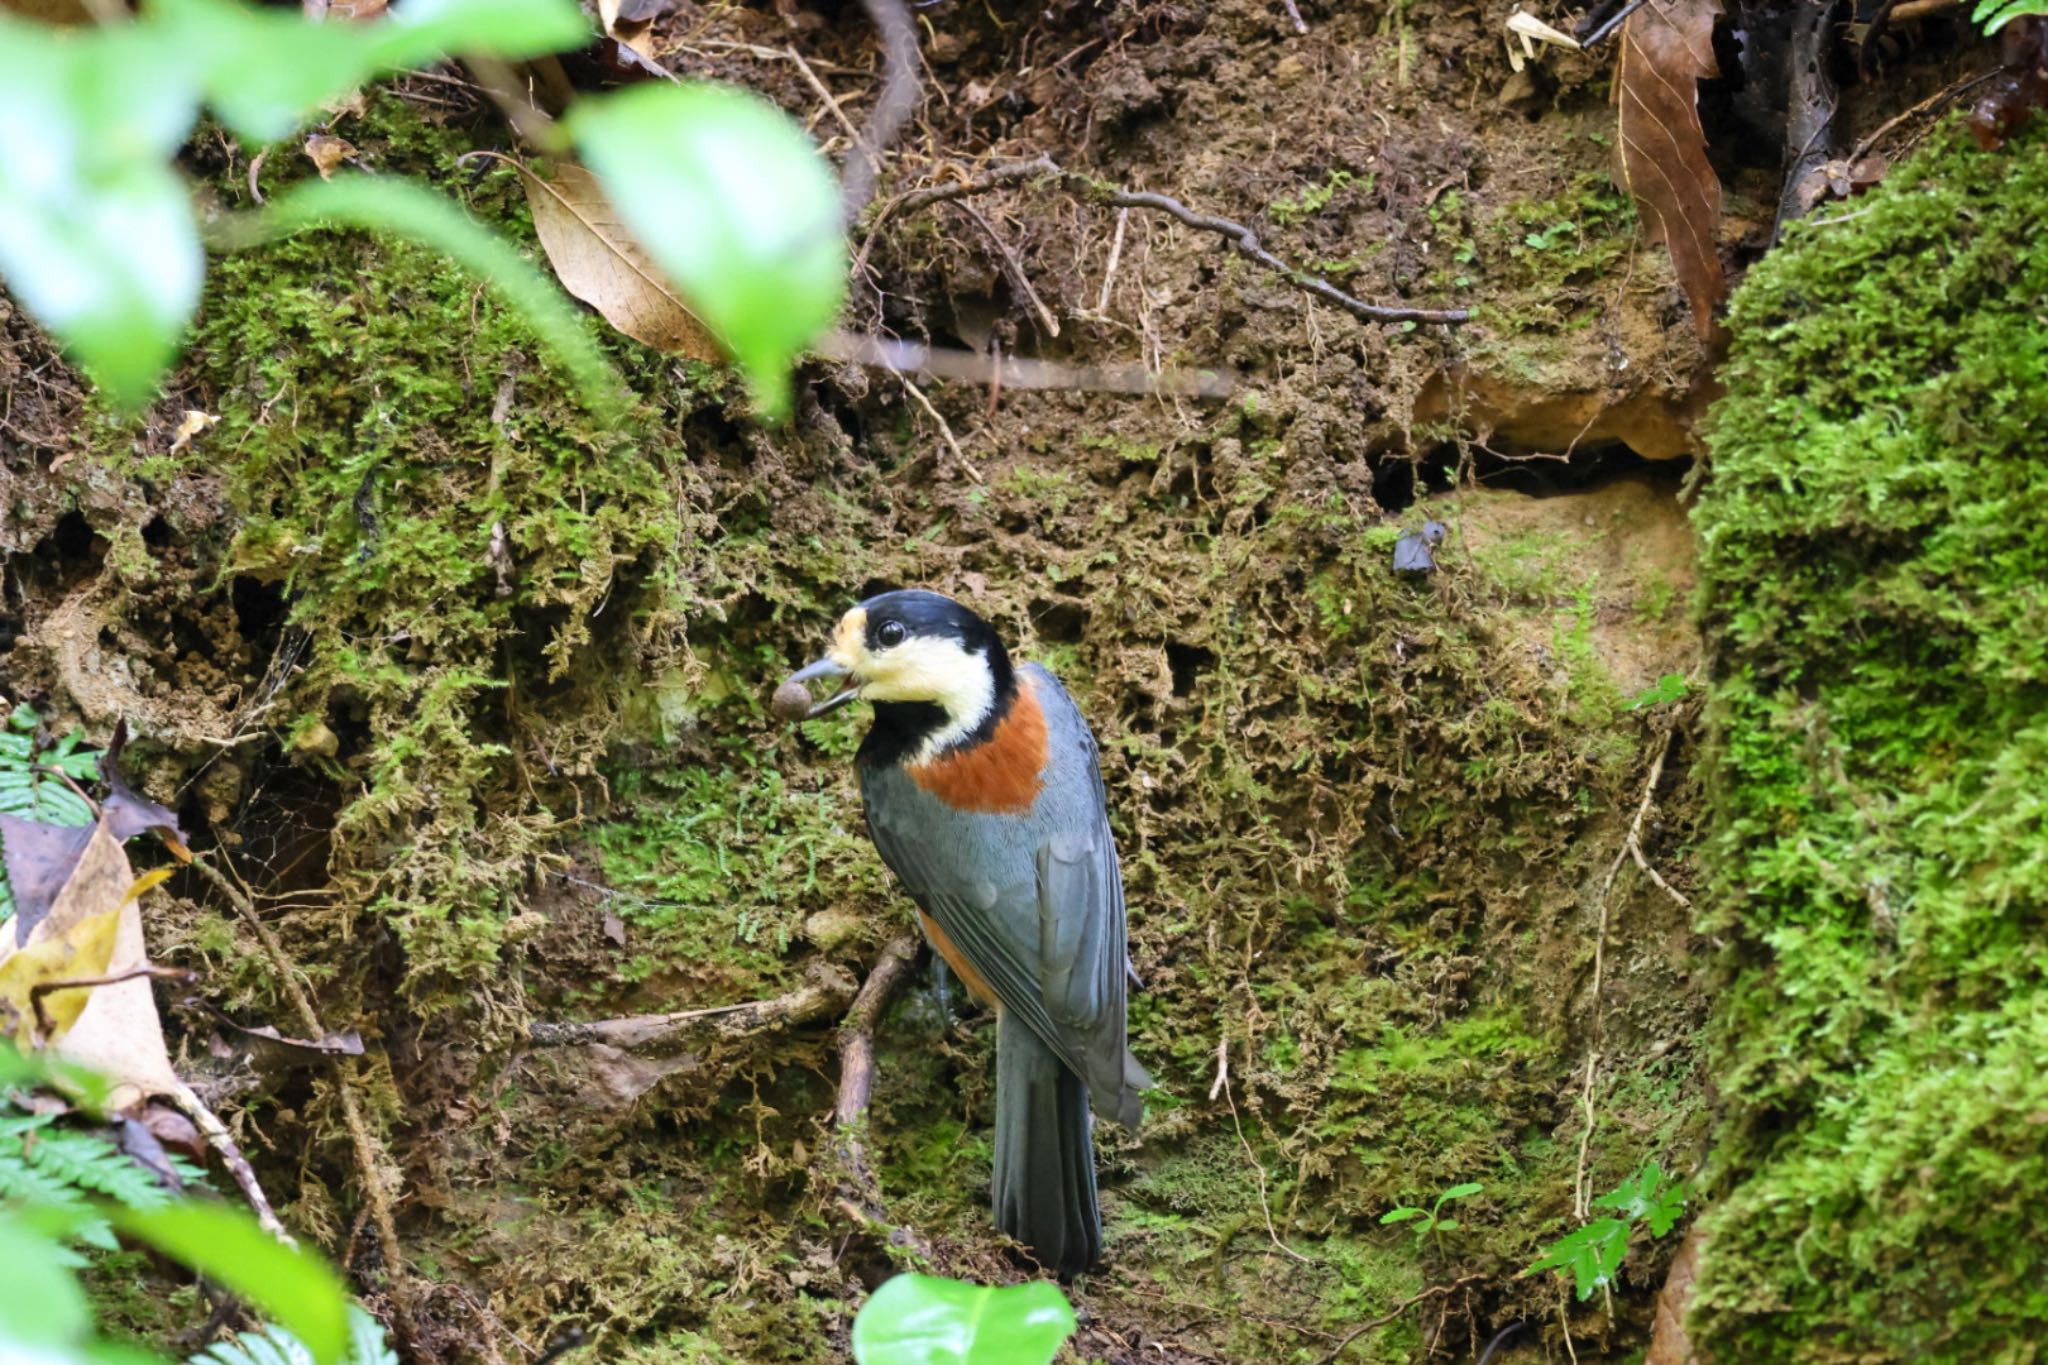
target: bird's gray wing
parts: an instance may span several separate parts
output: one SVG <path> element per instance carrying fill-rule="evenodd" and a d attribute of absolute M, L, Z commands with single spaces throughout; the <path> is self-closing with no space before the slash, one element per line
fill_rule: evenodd
<path fill-rule="evenodd" d="M 1135 1093 L 1127 1108 L 1123 981 L 1124 936 L 1121 891 L 1107 825 L 1045 831 L 1041 820 L 1020 821 L 1008 829 L 949 815 L 894 773 L 872 777 L 866 783 L 869 832 L 883 860 L 980 975 L 1005 1009 L 1014 1013 L 1087 1084 L 1097 1111 L 1135 1126 Z M 972 846 L 973 855 L 963 860 L 961 847 Z"/>

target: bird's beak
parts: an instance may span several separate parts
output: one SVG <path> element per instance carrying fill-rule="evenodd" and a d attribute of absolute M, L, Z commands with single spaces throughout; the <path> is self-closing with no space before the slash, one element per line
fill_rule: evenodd
<path fill-rule="evenodd" d="M 851 673 L 847 667 L 828 656 L 815 661 L 789 676 L 783 683 L 784 689 L 793 685 L 804 686 L 817 679 L 846 679 Z M 854 699 L 859 692 L 858 683 L 847 685 L 826 700 L 813 704 L 805 714 L 805 720 L 819 717 Z"/>

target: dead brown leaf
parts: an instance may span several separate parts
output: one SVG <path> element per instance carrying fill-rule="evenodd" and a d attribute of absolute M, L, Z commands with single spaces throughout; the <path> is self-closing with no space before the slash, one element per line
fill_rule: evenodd
<path fill-rule="evenodd" d="M 48 1046 L 64 1036 L 78 1020 L 93 993 L 90 989 L 56 991 L 38 1008 L 37 989 L 54 982 L 98 977 L 108 973 L 115 949 L 121 913 L 134 878 L 119 843 L 102 822 L 89 831 L 85 847 L 58 895 L 18 948 L 8 943 L 0 962 L 0 1019 L 22 1049 Z"/>
<path fill-rule="evenodd" d="M 705 362 L 723 360 L 723 351 L 623 225 L 592 173 L 568 162 L 545 165 L 546 177 L 517 162 L 540 241 L 558 277 L 571 294 L 596 308 L 615 328 L 643 344 Z"/>
<path fill-rule="evenodd" d="M 363 1055 L 364 1047 L 360 1034 L 354 1031 L 327 1034 L 315 1041 L 286 1036 L 273 1027 L 244 1025 L 210 1002 L 194 997 L 184 1003 L 202 1009 L 218 1023 L 238 1034 L 257 1040 L 269 1050 L 303 1058 Z"/>
<path fill-rule="evenodd" d="M 1716 331 L 1714 314 L 1726 288 L 1716 240 L 1722 216 L 1721 187 L 1706 155 L 1706 141 L 1697 108 L 1698 82 L 1719 74 L 1710 39 L 1721 0 L 1652 0 L 1628 20 L 1621 33 L 1616 89 L 1621 179 L 1641 209 L 1652 238 L 1668 246 L 1679 280 L 1691 304 L 1697 333 L 1705 339 Z"/>
<path fill-rule="evenodd" d="M 0 936 L 0 1015 L 19 1043 L 47 1048 L 55 1055 L 101 1077 L 112 1086 L 109 1109 L 128 1110 L 152 1094 L 176 1092 L 181 1085 L 170 1063 L 149 978 L 140 974 L 113 984 L 51 990 L 52 983 L 148 972 L 135 877 L 126 856 L 114 813 L 108 810 L 90 831 L 84 848 L 61 891 L 19 948 L 9 936 Z"/>
<path fill-rule="evenodd" d="M 47 914 L 75 870 L 93 833 L 93 826 L 58 826 L 0 813 L 0 851 L 17 906 L 10 933 L 0 935 L 9 945 L 22 947 Z"/>
<path fill-rule="evenodd" d="M 303 145 L 303 150 L 323 180 L 330 179 L 336 169 L 359 155 L 358 148 L 344 138 L 324 133 L 313 133 L 307 137 Z"/>
<path fill-rule="evenodd" d="M 190 409 L 185 412 L 173 435 L 173 440 L 168 453 L 175 454 L 187 447 L 194 437 L 216 424 L 219 420 L 218 416 L 196 409 Z"/>
<path fill-rule="evenodd" d="M 1652 1342 L 1644 1359 L 1644 1365 L 1693 1365 L 1696 1359 L 1684 1326 L 1685 1317 L 1691 1308 L 1704 1238 L 1700 1225 L 1694 1224 L 1683 1240 L 1656 1302 Z"/>

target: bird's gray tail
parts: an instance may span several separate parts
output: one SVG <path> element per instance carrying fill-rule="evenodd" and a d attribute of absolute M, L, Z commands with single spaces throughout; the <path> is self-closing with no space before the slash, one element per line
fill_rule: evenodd
<path fill-rule="evenodd" d="M 1033 1031 L 1011 1011 L 1000 1012 L 997 1046 L 997 1106 L 992 1208 L 998 1228 L 1028 1246 L 1041 1264 L 1064 1275 L 1086 1270 L 1100 1257 L 1101 1241 L 1088 1092 L 1083 1083 Z"/>

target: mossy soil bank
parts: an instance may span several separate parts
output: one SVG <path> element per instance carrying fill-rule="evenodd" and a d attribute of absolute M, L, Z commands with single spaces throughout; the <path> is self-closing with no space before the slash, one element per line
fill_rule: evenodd
<path fill-rule="evenodd" d="M 1135 1141 L 1103 1134 L 1109 1265 L 1073 1288 L 1087 1316 L 1078 1358 L 1317 1361 L 1370 1319 L 1344 1359 L 1407 1360 L 1528 1320 L 1517 1350 L 1622 1356 L 1640 1344 L 1668 1247 L 1642 1243 L 1613 1298 L 1574 1304 L 1554 1279 L 1514 1277 L 1575 1210 L 1653 1157 L 1690 1172 L 1708 1149 L 1702 952 L 1687 912 L 1622 855 L 1627 831 L 1680 895 L 1697 891 L 1694 704 L 1655 685 L 1698 669 L 1691 535 L 1675 502 L 1680 470 L 1616 452 L 1670 453 L 1696 354 L 1662 257 L 1632 252 L 1634 223 L 1603 177 L 1608 112 L 1594 62 L 1569 67 L 1538 121 L 1492 105 L 1477 17 L 1339 16 L 1295 46 L 1262 5 L 1218 5 L 1201 16 L 1139 15 L 1103 34 L 1079 10 L 974 19 L 931 35 L 934 75 L 959 96 L 905 165 L 1027 149 L 1242 218 L 1360 295 L 1475 304 L 1481 321 L 1458 334 L 1368 330 L 1160 222 L 1133 217 L 1105 285 L 1115 218 L 1027 189 L 978 202 L 1064 323 L 1064 354 L 1236 367 L 1248 382 L 1223 406 L 934 389 L 973 474 L 889 377 L 812 372 L 787 427 L 753 426 L 723 376 L 607 340 L 638 401 L 627 421 L 600 425 L 478 284 L 419 250 L 325 234 L 218 261 L 190 362 L 149 423 L 117 423 L 36 384 L 37 342 L 9 322 L 9 687 L 93 728 L 137 719 L 149 781 L 243 869 L 334 1026 L 359 1025 L 374 1045 L 354 1077 L 391 1152 L 388 1170 L 356 1169 L 323 1070 L 259 1077 L 208 1059 L 203 1027 L 184 1032 L 185 1060 L 236 1114 L 286 1215 L 384 1295 L 394 1279 L 361 1220 L 366 1177 L 396 1197 L 420 1359 L 514 1360 L 568 1326 L 592 1332 L 608 1361 L 839 1359 L 858 1296 L 893 1264 L 885 1237 L 848 1221 L 814 1177 L 837 1066 L 830 1023 L 720 1041 L 665 1059 L 526 1045 L 531 1022 L 708 1007 L 779 994 L 824 963 L 857 979 L 907 915 L 863 839 L 848 770 L 858 718 L 780 727 L 764 696 L 849 601 L 886 582 L 951 590 L 1068 680 L 1098 728 L 1133 908 L 1134 1046 L 1161 1082 Z M 918 1230 L 940 1271 L 990 1280 L 1023 1274 L 987 1230 L 988 1020 L 943 1007 L 923 982 L 887 1017 L 870 1133 L 888 1217 Z M 946 211 L 910 217 L 877 238 L 856 320 L 946 339 L 1044 350 L 981 228 Z M 377 167 L 425 175 L 524 237 L 516 179 L 452 166 L 490 127 L 429 86 L 379 97 L 346 131 Z M 152 946 L 241 1018 L 276 1023 L 280 990 L 235 918 L 191 888 Z M 731 55 L 772 17 L 731 11 L 682 33 L 677 58 L 811 106 L 787 65 Z M 1732 1341 L 1768 1291 L 1772 1222 L 1738 1220 L 1706 1302 Z M 1472 1180 L 1456 1229 L 1421 1238 L 1379 1216 Z M 1433 576 L 1396 575 L 1391 544 L 1430 517 L 1450 527 Z M 245 194 L 247 152 L 203 140 L 191 155 L 224 199 Z M 1508 453 L 1587 450 L 1539 482 L 1467 442 L 1486 427 Z M 175 453 L 169 433 L 188 406 L 222 421 Z M 1729 1119 L 1725 1142 L 1763 1142 L 1761 1120 Z M 121 1309 L 140 1331 L 165 1326 L 146 1300 Z M 1778 1008 L 1746 974 L 1739 1009 Z M 301 173 L 277 153 L 261 183 Z"/>

